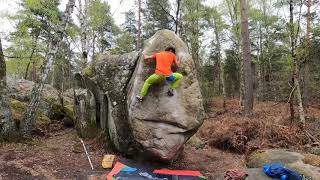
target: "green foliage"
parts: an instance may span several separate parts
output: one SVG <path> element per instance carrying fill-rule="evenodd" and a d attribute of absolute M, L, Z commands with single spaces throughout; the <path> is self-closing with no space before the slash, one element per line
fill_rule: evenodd
<path fill-rule="evenodd" d="M 240 74 L 239 60 L 237 59 L 238 55 L 233 51 L 231 50 L 227 50 L 226 52 L 226 56 L 224 69 L 225 75 L 224 73 L 225 78 L 226 84 L 225 84 L 228 96 L 229 95 L 233 95 L 238 92 L 240 84 L 240 79 L 239 72 Z"/>
<path fill-rule="evenodd" d="M 116 43 L 116 47 L 110 51 L 114 54 L 122 54 L 131 52 L 135 50 L 135 45 L 134 47 L 135 40 L 133 34 L 132 34 L 129 32 L 124 32 L 117 38 Z"/>
<path fill-rule="evenodd" d="M 145 18 L 143 24 L 143 30 L 145 38 L 149 38 L 150 37 L 157 31 L 163 29 L 172 29 L 172 20 L 169 14 L 167 13 L 170 13 L 171 6 L 170 5 L 169 0 L 160 0 L 162 1 L 156 0 L 147 0 L 146 2 L 146 6 L 143 10 L 143 14 Z"/>
<path fill-rule="evenodd" d="M 132 10 L 127 11 L 129 12 L 125 12 L 125 23 L 123 25 L 125 30 L 133 34 L 136 34 L 137 32 L 137 22 L 135 18 L 136 18 L 135 16 L 135 12 Z"/>
<path fill-rule="evenodd" d="M 113 27 L 112 26 L 114 23 L 112 18 L 110 15 L 110 6 L 105 2 L 103 2 L 99 0 L 93 0 L 89 2 L 88 9 L 88 22 L 91 27 L 95 30 L 100 31 L 107 30 L 111 31 Z"/>
<path fill-rule="evenodd" d="M 91 36 L 97 38 L 98 42 L 98 47 L 101 53 L 107 49 L 111 48 L 111 42 L 113 42 L 114 38 L 114 36 L 118 34 L 119 30 L 119 29 L 115 24 L 110 11 L 110 8 L 109 4 L 100 0 L 93 0 L 88 2 L 88 17 L 86 17 L 88 20 L 88 24 L 93 33 Z"/>

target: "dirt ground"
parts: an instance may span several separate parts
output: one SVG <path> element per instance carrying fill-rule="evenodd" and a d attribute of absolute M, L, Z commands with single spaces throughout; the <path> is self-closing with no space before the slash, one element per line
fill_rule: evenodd
<path fill-rule="evenodd" d="M 214 99 L 211 106 L 212 111 L 196 135 L 204 145 L 197 149 L 193 145 L 187 144 L 182 154 L 177 161 L 161 166 L 174 169 L 180 169 L 199 170 L 210 179 L 215 179 L 216 176 L 224 173 L 227 169 L 234 168 L 245 168 L 245 160 L 247 155 L 254 150 L 260 149 L 280 147 L 291 148 L 296 150 L 307 151 L 313 146 L 318 146 L 315 141 L 320 140 L 320 134 L 318 130 L 320 127 L 320 110 L 316 108 L 308 108 L 307 129 L 308 135 L 300 132 L 295 123 L 289 120 L 289 110 L 287 105 L 283 103 L 267 102 L 260 102 L 255 105 L 255 113 L 250 117 L 244 118 L 240 113 L 236 100 L 231 99 L 227 101 L 227 111 L 222 113 L 221 104 L 221 99 Z M 85 179 L 92 174 L 103 174 L 109 171 L 101 169 L 101 162 L 103 155 L 107 153 L 103 146 L 96 140 L 90 140 L 84 141 L 88 150 L 95 169 L 92 171 L 75 130 L 71 128 L 64 128 L 61 124 L 57 123 L 52 125 L 54 128 L 44 136 L 35 138 L 31 141 L 26 143 L 6 144 L 0 144 L 0 179 Z"/>
<path fill-rule="evenodd" d="M 17 144 L 3 144 L 0 148 L 0 179 L 67 179 L 86 179 L 89 174 L 94 173 L 92 172 L 86 156 L 83 150 L 80 142 L 74 129 L 69 129 L 61 128 L 61 129 L 45 137 L 35 138 L 32 142 Z M 104 152 L 102 150 L 92 149 L 93 145 L 86 141 L 87 147 L 89 150 L 92 162 L 98 172 L 101 169 L 99 165 Z"/>

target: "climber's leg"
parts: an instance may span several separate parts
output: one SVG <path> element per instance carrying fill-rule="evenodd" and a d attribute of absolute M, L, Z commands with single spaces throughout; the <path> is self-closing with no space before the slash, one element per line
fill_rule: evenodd
<path fill-rule="evenodd" d="M 143 86 L 140 92 L 140 97 L 142 98 L 146 96 L 149 88 L 151 85 L 159 82 L 164 79 L 164 76 L 156 74 L 152 74 L 152 75 L 148 77 L 146 81 L 145 81 Z"/>
<path fill-rule="evenodd" d="M 170 96 L 173 96 L 174 95 L 174 91 L 173 93 L 174 89 L 175 89 L 179 86 L 183 77 L 183 75 L 179 73 L 173 73 L 171 77 L 169 78 L 172 79 L 172 84 L 171 82 L 170 87 L 167 93 L 169 97 Z M 173 75 L 173 79 L 172 77 Z"/>
<path fill-rule="evenodd" d="M 172 89 L 176 89 L 180 84 L 182 80 L 183 76 L 182 74 L 178 73 L 173 73 L 174 78 L 175 77 L 172 83 L 171 82 L 171 87 Z"/>

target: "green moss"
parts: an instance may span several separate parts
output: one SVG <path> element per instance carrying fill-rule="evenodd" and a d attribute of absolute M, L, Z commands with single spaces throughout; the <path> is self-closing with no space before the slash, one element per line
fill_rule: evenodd
<path fill-rule="evenodd" d="M 36 125 L 41 126 L 46 126 L 50 124 L 51 122 L 50 118 L 49 118 L 41 112 L 39 110 L 37 113 L 36 119 L 37 117 Z"/>
<path fill-rule="evenodd" d="M 56 117 L 64 116 L 63 108 L 55 97 L 47 96 L 49 97 L 46 97 L 44 98 L 45 102 L 49 103 L 51 110 Z"/>
<path fill-rule="evenodd" d="M 72 147 L 72 152 L 77 153 L 82 153 L 83 152 L 83 148 L 81 143 L 75 143 Z"/>
<path fill-rule="evenodd" d="M 13 118 L 16 122 L 16 123 L 20 122 L 20 121 L 23 117 L 24 114 L 27 109 L 27 104 L 23 102 L 13 99 L 9 99 L 9 105 L 11 109 Z"/>
<path fill-rule="evenodd" d="M 187 144 L 191 145 L 191 146 L 196 148 L 197 149 L 202 149 L 205 145 L 205 143 L 200 139 L 196 136 L 195 135 L 191 137 L 187 142 Z"/>
<path fill-rule="evenodd" d="M 16 122 L 20 122 L 23 118 L 28 106 L 27 103 L 22 102 L 14 99 L 10 99 L 9 101 L 9 105 L 12 111 L 13 118 Z M 36 125 L 47 125 L 51 123 L 51 121 L 42 111 L 38 110 L 36 113 Z"/>
<path fill-rule="evenodd" d="M 71 119 L 74 120 L 74 106 L 70 104 L 71 105 L 68 105 L 64 106 L 64 111 L 66 116 Z"/>
<path fill-rule="evenodd" d="M 10 107 L 14 110 L 21 112 L 26 111 L 27 107 L 27 104 L 23 102 L 13 99 L 10 99 L 9 102 Z"/>
<path fill-rule="evenodd" d="M 253 153 L 252 153 L 248 159 L 247 166 L 247 167 L 252 168 L 262 167 L 264 165 L 268 163 L 267 161 L 269 157 L 269 154 L 267 152 L 263 151 L 257 151 Z"/>
<path fill-rule="evenodd" d="M 94 76 L 94 71 L 92 66 L 89 66 L 87 67 L 82 70 L 82 74 L 85 76 L 90 77 Z"/>

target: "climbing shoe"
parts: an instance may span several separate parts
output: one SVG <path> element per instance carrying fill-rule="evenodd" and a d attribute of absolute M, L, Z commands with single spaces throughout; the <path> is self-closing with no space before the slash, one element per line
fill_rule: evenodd
<path fill-rule="evenodd" d="M 171 88 L 169 88 L 167 93 L 169 97 L 170 96 L 174 96 L 173 89 Z"/>
<path fill-rule="evenodd" d="M 137 100 L 141 102 L 143 101 L 143 97 L 142 97 L 138 95 L 137 97 L 136 95 Z"/>

